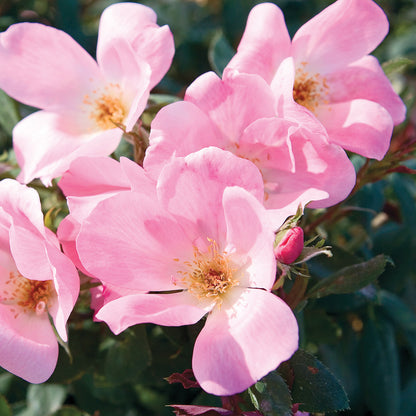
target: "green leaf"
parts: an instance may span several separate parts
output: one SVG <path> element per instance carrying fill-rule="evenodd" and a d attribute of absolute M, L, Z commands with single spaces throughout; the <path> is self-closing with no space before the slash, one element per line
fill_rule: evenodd
<path fill-rule="evenodd" d="M 58 410 L 62 406 L 67 394 L 67 388 L 61 385 L 49 384 L 45 384 L 33 385 L 33 384 L 28 387 L 27 400 L 27 407 L 23 412 L 19 413 L 19 416 L 43 416 L 48 415 Z"/>
<path fill-rule="evenodd" d="M 0 416 L 12 416 L 12 413 L 8 403 L 7 404 L 7 400 L 1 395 L 0 396 Z"/>
<path fill-rule="evenodd" d="M 416 315 L 412 309 L 407 305 L 396 295 L 388 291 L 384 290 L 380 290 L 377 294 L 376 298 L 377 302 L 383 309 L 383 310 L 395 324 L 397 324 L 402 330 L 407 331 L 416 332 Z"/>
<path fill-rule="evenodd" d="M 82 329 L 69 327 L 69 336 L 68 334 L 69 348 L 73 361 L 67 354 L 62 347 L 61 347 L 57 365 L 55 370 L 49 381 L 55 383 L 68 383 L 80 377 L 93 366 L 98 357 L 99 339 L 100 329 L 99 325 L 92 325 L 87 329 Z"/>
<path fill-rule="evenodd" d="M 414 195 L 415 189 L 414 191 L 415 184 L 413 180 L 411 181 L 406 180 L 398 173 L 391 175 L 391 181 L 393 188 L 394 192 L 399 200 L 402 219 L 403 223 L 408 227 L 412 229 L 413 233 L 416 229 L 416 209 Z"/>
<path fill-rule="evenodd" d="M 150 103 L 153 105 L 165 105 L 181 100 L 176 96 L 175 96 L 167 94 L 150 94 L 149 99 Z"/>
<path fill-rule="evenodd" d="M 208 54 L 208 58 L 210 63 L 212 67 L 219 76 L 221 76 L 224 69 L 235 53 L 234 49 L 232 47 L 221 31 L 218 31 L 212 39 L 209 47 Z"/>
<path fill-rule="evenodd" d="M 299 410 L 309 412 L 333 412 L 343 410 L 349 407 L 348 399 L 343 387 L 327 367 L 324 366 L 320 361 L 310 354 L 302 350 L 298 350 L 289 361 L 290 366 L 293 370 L 294 378 L 292 389 L 292 398 L 294 403 L 300 403 Z"/>
<path fill-rule="evenodd" d="M 253 405 L 265 416 L 292 416 L 292 402 L 289 389 L 283 378 L 276 372 L 271 372 L 252 387 L 249 392 Z"/>
<path fill-rule="evenodd" d="M 7 95 L 4 91 L 0 90 L 0 124 L 6 132 L 8 134 L 11 136 L 14 127 L 20 119 L 16 104 L 14 100 Z"/>
<path fill-rule="evenodd" d="M 75 407 L 69 406 L 65 406 L 60 409 L 52 414 L 51 416 L 86 416 L 88 415 L 84 412 L 83 412 Z"/>
<path fill-rule="evenodd" d="M 386 263 L 391 261 L 386 255 L 378 255 L 368 261 L 346 267 L 319 282 L 307 293 L 307 297 L 318 298 L 332 294 L 345 294 L 354 292 L 366 286 L 378 278 L 385 270 Z"/>
<path fill-rule="evenodd" d="M 78 407 L 91 414 L 98 413 L 102 416 L 125 416 L 128 408 L 132 406 L 134 395 L 130 388 L 126 388 L 126 385 L 118 386 L 109 385 L 104 377 L 94 377 L 92 373 L 88 373 L 80 379 L 72 383 L 73 394 Z"/>
<path fill-rule="evenodd" d="M 150 364 L 151 354 L 147 339 L 146 331 L 144 325 L 138 325 L 123 333 L 108 350 L 105 362 L 105 370 L 106 376 L 111 383 L 116 384 L 120 384 L 132 380 Z"/>
<path fill-rule="evenodd" d="M 410 382 L 409 381 L 403 390 L 401 395 L 401 399 L 400 416 L 414 416 L 414 412 L 416 408 L 416 378 L 413 378 Z"/>
<path fill-rule="evenodd" d="M 400 73 L 402 73 L 408 68 L 411 66 L 415 66 L 416 62 L 415 61 L 405 57 L 400 57 L 385 62 L 381 65 L 385 73 L 389 78 L 393 75 Z"/>
<path fill-rule="evenodd" d="M 330 345 L 320 344 L 319 349 L 320 356 L 325 363 L 339 380 L 342 380 L 342 384 L 347 394 L 349 400 L 350 406 L 353 411 L 354 415 L 361 415 L 365 414 L 365 407 L 361 384 L 361 378 L 359 372 L 359 356 L 358 351 L 361 334 L 352 329 L 350 322 L 346 321 L 341 324 L 341 333 L 337 342 Z"/>
<path fill-rule="evenodd" d="M 363 259 L 342 248 L 336 245 L 331 244 L 331 251 L 333 255 L 332 257 L 322 256 L 315 258 L 311 259 L 308 263 L 308 268 L 312 276 L 315 276 L 319 278 L 325 278 L 335 273 L 341 269 L 361 262 Z"/>
<path fill-rule="evenodd" d="M 399 359 L 393 326 L 386 320 L 376 317 L 365 322 L 360 345 L 360 361 L 361 377 L 363 388 L 363 393 L 367 405 L 375 416 L 390 416 L 399 414 L 400 394 Z"/>

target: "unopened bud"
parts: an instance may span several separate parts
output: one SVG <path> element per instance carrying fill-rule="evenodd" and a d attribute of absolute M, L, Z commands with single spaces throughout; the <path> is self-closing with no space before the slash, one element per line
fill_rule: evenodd
<path fill-rule="evenodd" d="M 274 249 L 275 256 L 278 261 L 284 264 L 291 264 L 298 258 L 302 251 L 304 246 L 304 235 L 303 231 L 301 227 L 295 227 L 290 229 L 285 233 L 283 237 Z"/>

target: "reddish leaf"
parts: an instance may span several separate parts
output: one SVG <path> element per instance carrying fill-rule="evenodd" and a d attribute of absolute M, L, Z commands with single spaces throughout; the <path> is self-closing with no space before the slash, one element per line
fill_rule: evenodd
<path fill-rule="evenodd" d="M 177 383 L 181 383 L 185 389 L 193 388 L 197 387 L 196 388 L 200 387 L 198 382 L 195 379 L 192 369 L 187 369 L 182 373 L 174 373 L 170 376 L 164 379 L 167 380 L 170 384 Z"/>
<path fill-rule="evenodd" d="M 231 410 L 237 410 L 241 409 L 239 405 L 244 402 L 243 401 L 241 397 L 238 394 L 231 396 L 223 396 L 221 399 L 223 408 Z"/>

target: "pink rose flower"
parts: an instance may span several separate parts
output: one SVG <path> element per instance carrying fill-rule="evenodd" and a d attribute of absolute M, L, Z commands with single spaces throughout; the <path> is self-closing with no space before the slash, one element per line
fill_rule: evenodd
<path fill-rule="evenodd" d="M 174 51 L 173 37 L 167 26 L 159 27 L 156 23 L 156 15 L 152 9 L 142 5 L 131 3 L 118 3 L 108 7 L 101 16 L 97 49 L 97 62 L 67 34 L 54 28 L 35 23 L 22 23 L 13 25 L 6 31 L 0 34 L 0 61 L 8 63 L 0 67 L 0 88 L 19 101 L 42 110 L 29 115 L 17 124 L 13 132 L 13 141 L 17 160 L 22 169 L 18 179 L 25 184 L 38 177 L 48 186 L 52 179 L 59 176 L 68 168 L 71 161 L 82 155 L 105 156 L 115 151 L 123 132 L 117 125 L 124 125 L 127 130 L 131 130 L 144 109 L 151 89 L 163 76 L 169 68 Z"/>
<path fill-rule="evenodd" d="M 62 340 L 67 341 L 66 323 L 78 297 L 79 287 L 78 274 L 73 264 L 60 250 L 56 236 L 44 226 L 39 198 L 37 192 L 8 178 L 0 182 L 0 365 L 10 372 L 32 383 L 40 383 L 46 381 L 54 371 L 58 356 L 58 343 L 49 318 L 51 316 L 56 330 Z"/>
<path fill-rule="evenodd" d="M 393 89 L 376 58 L 369 55 L 380 43 L 388 32 L 388 21 L 382 9 L 372 0 L 337 0 L 301 27 L 291 41 L 280 9 L 275 4 L 265 3 L 255 6 L 248 17 L 246 29 L 239 45 L 237 53 L 228 65 L 225 71 L 234 70 L 261 75 L 270 85 L 277 96 L 282 96 L 283 87 L 286 102 L 295 101 L 309 110 L 320 120 L 327 130 L 330 140 L 346 149 L 371 158 L 382 159 L 388 150 L 393 126 L 403 121 L 405 116 L 405 106 Z"/>
<path fill-rule="evenodd" d="M 279 226 L 286 217 L 295 213 L 300 203 L 304 207 L 308 202 L 313 201 L 309 206 L 314 208 L 330 206 L 345 199 L 355 184 L 355 170 L 342 148 L 328 142 L 326 133 L 321 124 L 302 107 L 293 105 L 281 108 L 279 100 L 274 97 L 270 88 L 260 76 L 228 71 L 227 77 L 221 79 L 212 72 L 202 75 L 189 86 L 186 92 L 184 101 L 171 104 L 163 108 L 156 116 L 153 122 L 149 140 L 150 144 L 144 160 L 144 168 L 156 177 L 166 162 L 173 156 L 183 156 L 208 146 L 215 146 L 229 151 L 255 164 L 262 174 L 265 190 L 264 205 L 276 215 L 275 221 Z"/>
<path fill-rule="evenodd" d="M 213 147 L 173 160 L 162 170 L 157 182 L 155 196 L 141 192 L 122 192 L 100 202 L 82 224 L 77 241 L 77 247 L 83 266 L 106 285 L 137 292 L 110 300 L 96 313 L 96 318 L 105 321 L 116 335 L 131 325 L 148 322 L 161 325 L 174 326 L 194 324 L 206 315 L 206 322 L 195 343 L 192 364 L 195 377 L 204 390 L 215 395 L 230 395 L 244 390 L 290 357 L 298 347 L 298 331 L 296 319 L 284 301 L 270 292 L 275 279 L 276 261 L 273 252 L 274 231 L 263 204 L 263 185 L 261 176 L 255 165 L 228 152 Z"/>
<path fill-rule="evenodd" d="M 302 251 L 304 246 L 304 234 L 302 228 L 297 226 L 287 230 L 282 238 L 274 249 L 275 256 L 278 261 L 284 264 L 291 264 L 298 258 Z"/>

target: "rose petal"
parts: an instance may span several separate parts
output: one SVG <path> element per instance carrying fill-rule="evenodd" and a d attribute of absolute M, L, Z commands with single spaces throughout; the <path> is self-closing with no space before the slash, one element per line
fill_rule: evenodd
<path fill-rule="evenodd" d="M 119 143 L 122 133 L 120 129 L 112 129 L 97 133 L 83 134 L 75 128 L 74 120 L 69 119 L 62 115 L 39 111 L 26 117 L 17 124 L 13 131 L 13 141 L 17 160 L 22 169 L 18 177 L 21 182 L 27 183 L 35 178 L 39 177 L 46 186 L 50 185 L 52 179 L 61 175 L 68 169 L 72 160 L 80 156 L 92 155 L 97 156 L 106 156 L 112 153 Z"/>
<path fill-rule="evenodd" d="M 156 23 L 157 17 L 155 12 L 149 7 L 140 4 L 128 3 L 119 3 L 108 6 L 101 15 L 97 48 L 97 59 L 101 66 L 103 58 L 106 55 L 108 46 L 115 39 L 120 38 L 129 42 L 134 52 L 138 62 L 144 62 L 149 65 L 151 70 L 150 81 L 150 88 L 157 84 L 168 70 L 172 60 L 174 52 L 174 46 L 173 37 L 168 26 L 159 27 Z"/>
<path fill-rule="evenodd" d="M 200 385 L 206 392 L 220 396 L 236 394 L 245 390 L 292 355 L 298 347 L 298 329 L 296 320 L 291 310 L 281 299 L 270 293 L 259 289 L 248 289 L 244 291 L 237 288 L 232 289 L 239 291 L 238 299 L 231 308 L 224 304 L 209 315 L 206 323 L 195 343 L 192 365 L 195 376 Z"/>
<path fill-rule="evenodd" d="M 289 34 L 286 27 L 283 14 L 280 9 L 276 5 L 269 3 L 264 3 L 253 7 L 248 17 L 246 27 L 242 38 L 237 49 L 237 53 L 228 64 L 224 74 L 230 69 L 236 69 L 243 73 L 259 74 L 267 83 L 271 83 L 276 70 L 283 59 L 290 55 L 291 42 Z"/>
<path fill-rule="evenodd" d="M 337 0 L 302 26 L 295 35 L 292 42 L 292 51 L 297 67 L 303 62 L 307 63 L 308 68 L 323 75 L 342 68 L 356 60 L 373 51 L 388 33 L 388 20 L 382 9 L 373 0 Z"/>
<path fill-rule="evenodd" d="M 332 104 L 324 106 L 320 106 L 317 116 L 325 126 L 328 132 L 331 141 L 341 146 L 345 149 L 352 151 L 366 157 L 381 160 L 386 153 L 389 147 L 393 126 L 393 122 L 391 117 L 385 108 L 374 102 L 361 99 L 357 99 L 349 102 Z"/>
<path fill-rule="evenodd" d="M 167 326 L 175 326 L 190 325 L 197 322 L 208 312 L 210 308 L 203 308 L 198 305 L 198 300 L 186 291 L 168 294 L 134 294 L 121 297 L 105 304 L 96 314 L 96 319 L 106 322 L 112 331 L 116 334 L 118 334 L 130 326 L 142 323 L 152 323 Z"/>
<path fill-rule="evenodd" d="M 101 76 L 97 64 L 89 54 L 66 33 L 51 27 L 35 23 L 19 23 L 11 26 L 7 31 L 0 34 L 0 62 L 8 62 L 0 67 L 0 88 L 7 92 L 12 97 L 28 105 L 52 111 L 63 111 L 78 109 L 81 104 L 85 94 L 92 87 L 91 79 L 100 80 Z"/>

